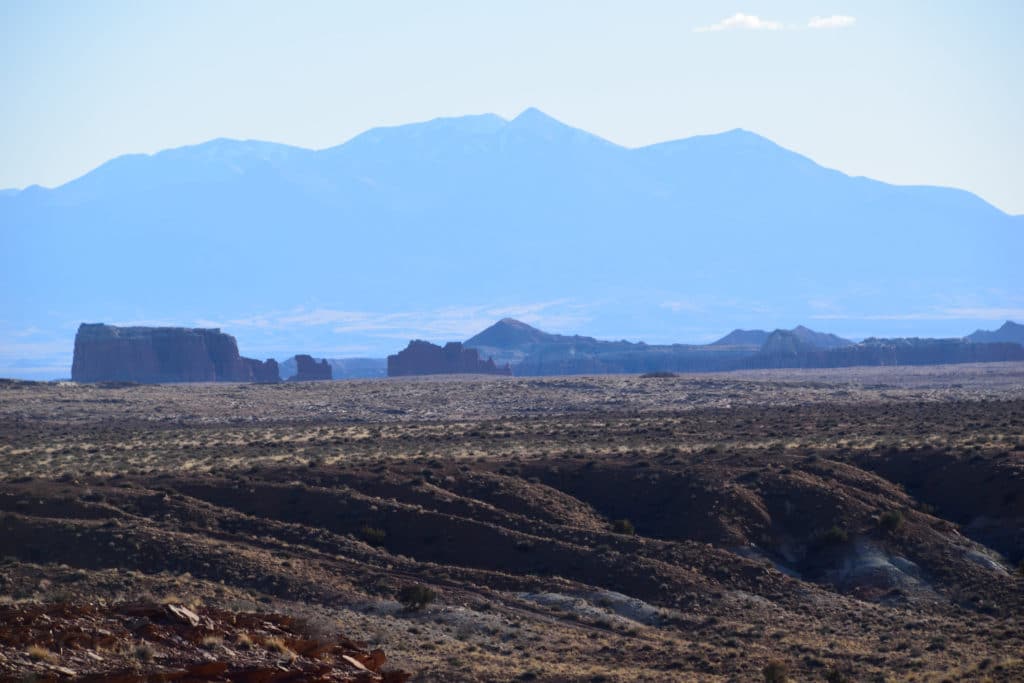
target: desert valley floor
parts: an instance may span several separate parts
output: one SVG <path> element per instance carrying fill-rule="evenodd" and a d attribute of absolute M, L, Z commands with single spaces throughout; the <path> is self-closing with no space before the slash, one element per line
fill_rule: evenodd
<path fill-rule="evenodd" d="M 996 364 L 816 371 L 767 371 L 671 377 L 438 378 L 255 385 L 87 385 L 3 381 L 0 389 L 0 680 L 53 680 L 93 674 L 93 680 L 403 680 L 402 670 L 423 681 L 760 681 L 770 661 L 798 681 L 1024 681 L 1024 364 Z"/>

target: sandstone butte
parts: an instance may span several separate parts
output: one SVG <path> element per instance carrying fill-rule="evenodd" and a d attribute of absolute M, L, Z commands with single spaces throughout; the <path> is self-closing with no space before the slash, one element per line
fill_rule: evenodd
<path fill-rule="evenodd" d="M 127 382 L 150 383 L 195 382 L 279 382 L 278 364 L 272 359 L 261 361 L 240 356 L 235 338 L 216 329 L 165 327 L 120 327 L 104 324 L 83 323 L 76 334 L 71 379 L 77 382 Z"/>
<path fill-rule="evenodd" d="M 449 342 L 443 347 L 421 340 L 412 340 L 406 348 L 397 354 L 388 356 L 388 377 L 435 374 L 458 374 L 462 373 L 481 374 L 512 375 L 510 365 L 497 366 L 491 357 L 481 361 L 478 351 L 472 348 L 465 348 L 461 342 Z"/>

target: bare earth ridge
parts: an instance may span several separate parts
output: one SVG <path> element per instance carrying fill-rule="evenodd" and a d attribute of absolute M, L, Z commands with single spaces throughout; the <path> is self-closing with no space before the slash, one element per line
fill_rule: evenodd
<path fill-rule="evenodd" d="M 0 679 L 135 676 L 119 680 L 169 680 L 188 674 L 208 680 L 402 680 L 402 669 L 418 680 L 751 681 L 775 660 L 800 681 L 1024 680 L 1024 578 L 1017 566 L 1024 557 L 1024 363 L 965 366 L 752 372 L 655 378 L 628 376 L 552 378 L 464 377 L 282 384 L 104 385 L 0 382 Z M 68 636 L 101 627 L 113 640 Z"/>

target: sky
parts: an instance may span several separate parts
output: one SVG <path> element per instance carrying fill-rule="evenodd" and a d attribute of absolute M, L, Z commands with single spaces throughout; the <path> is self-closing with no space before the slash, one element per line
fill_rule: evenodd
<path fill-rule="evenodd" d="M 943 185 L 968 189 L 1007 212 L 1024 215 L 1024 1 L 878 1 L 680 2 L 675 0 L 499 2 L 293 2 L 221 1 L 73 2 L 0 0 L 0 188 L 60 185 L 121 154 L 161 150 L 220 137 L 267 140 L 314 148 L 334 146 L 371 127 L 490 111 L 510 118 L 530 106 L 622 145 L 635 146 L 740 127 L 757 132 L 824 165 L 894 183 Z"/>

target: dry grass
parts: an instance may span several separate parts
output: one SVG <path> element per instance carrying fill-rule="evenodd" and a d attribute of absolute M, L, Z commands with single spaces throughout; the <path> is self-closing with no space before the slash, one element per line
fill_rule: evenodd
<path fill-rule="evenodd" d="M 282 639 L 275 637 L 263 639 L 262 643 L 263 647 L 269 651 L 278 653 L 285 659 L 290 661 L 295 660 L 298 656 Z"/>
<path fill-rule="evenodd" d="M 26 651 L 30 658 L 37 661 L 42 661 L 50 663 L 54 663 L 58 661 L 58 658 L 56 654 L 45 647 L 38 645 L 30 645 Z"/>
<path fill-rule="evenodd" d="M 237 648 L 243 650 L 251 650 L 254 646 L 253 639 L 246 633 L 241 632 L 236 634 L 233 645 Z"/>

